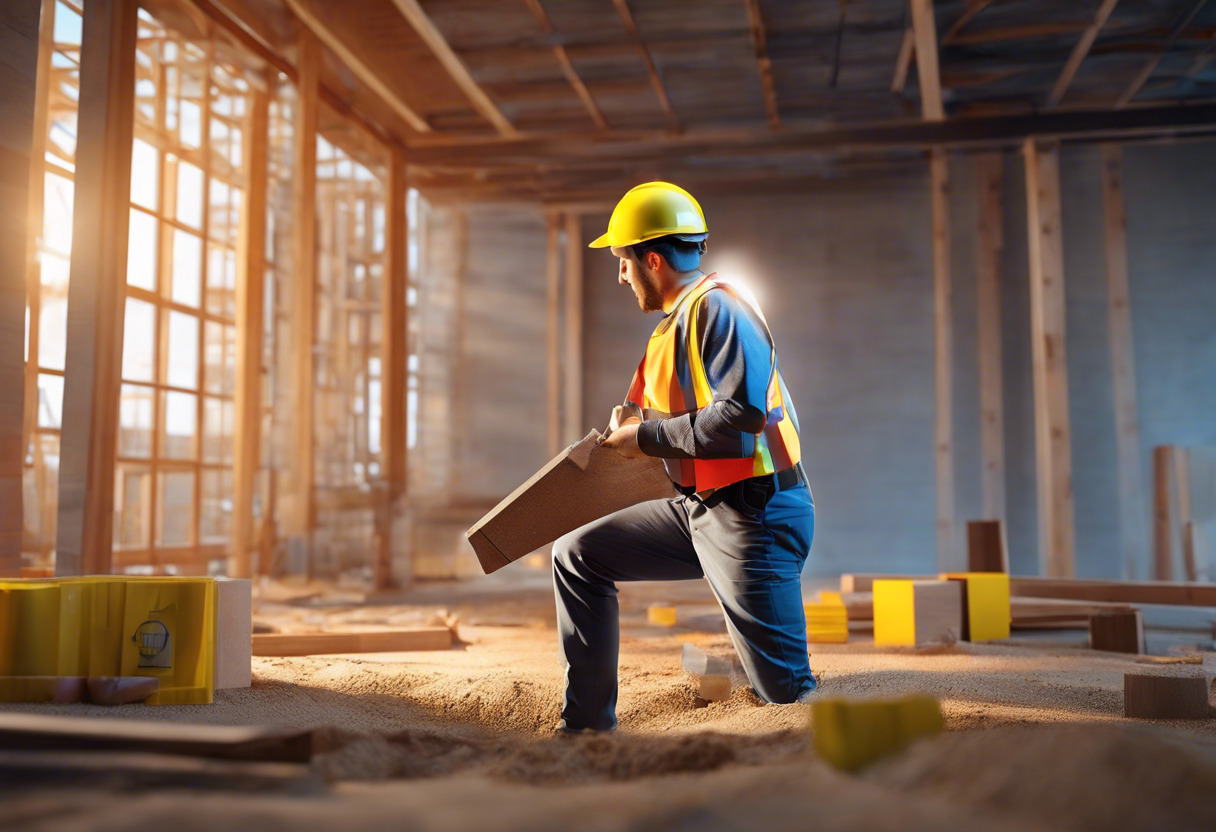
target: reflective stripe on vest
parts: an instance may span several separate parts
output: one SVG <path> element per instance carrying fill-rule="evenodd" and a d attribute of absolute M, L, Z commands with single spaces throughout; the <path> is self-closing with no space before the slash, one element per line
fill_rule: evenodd
<path fill-rule="evenodd" d="M 627 400 L 642 406 L 646 419 L 675 417 L 705 407 L 714 399 L 697 341 L 699 299 L 715 288 L 727 291 L 753 309 L 763 324 L 763 315 L 753 303 L 732 287 L 710 275 L 690 290 L 658 325 L 649 340 L 645 354 L 635 374 Z M 759 435 L 744 434 L 744 448 L 752 447 L 750 457 L 735 459 L 664 459 L 668 474 L 676 484 L 700 492 L 725 486 L 743 479 L 783 471 L 801 460 L 796 418 L 785 386 L 776 367 L 776 357 L 770 334 L 770 359 L 766 426 Z"/>

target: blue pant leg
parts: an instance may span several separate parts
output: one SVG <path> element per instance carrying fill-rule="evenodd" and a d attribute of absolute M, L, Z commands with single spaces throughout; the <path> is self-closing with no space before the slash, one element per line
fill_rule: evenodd
<path fill-rule="evenodd" d="M 566 668 L 566 691 L 562 714 L 568 728 L 610 730 L 616 726 L 617 675 L 619 646 L 619 613 L 616 582 L 635 580 L 683 580 L 703 577 L 687 527 L 684 499 L 643 502 L 584 526 L 560 538 L 553 546 L 553 565 L 560 653 Z"/>
<path fill-rule="evenodd" d="M 735 649 L 756 692 L 768 702 L 789 703 L 817 686 L 809 668 L 805 618 L 801 589 L 801 574 L 813 537 L 814 509 L 809 490 L 803 486 L 776 493 L 763 511 L 753 512 L 736 508 L 726 501 L 690 507 L 690 528 L 701 565 L 723 609 Z"/>

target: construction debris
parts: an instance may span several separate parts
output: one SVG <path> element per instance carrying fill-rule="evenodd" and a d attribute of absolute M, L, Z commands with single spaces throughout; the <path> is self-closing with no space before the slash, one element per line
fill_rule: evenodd
<path fill-rule="evenodd" d="M 1150 719 L 1204 719 L 1214 716 L 1213 709 L 1209 702 L 1210 679 L 1202 673 L 1189 673 L 1185 675 L 1163 675 L 1136 673 L 1125 673 L 1124 678 L 1124 713 L 1126 717 Z"/>

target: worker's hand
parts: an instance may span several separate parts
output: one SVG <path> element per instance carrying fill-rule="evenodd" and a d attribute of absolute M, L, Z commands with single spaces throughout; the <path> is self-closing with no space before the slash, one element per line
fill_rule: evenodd
<path fill-rule="evenodd" d="M 608 425 L 607 432 L 610 434 L 626 424 L 640 423 L 642 415 L 640 409 L 635 405 L 617 405 L 613 410 Z"/>
<path fill-rule="evenodd" d="M 637 435 L 639 423 L 633 422 L 616 429 L 600 443 L 602 447 L 613 449 L 626 458 L 638 458 L 644 455 L 638 444 Z"/>

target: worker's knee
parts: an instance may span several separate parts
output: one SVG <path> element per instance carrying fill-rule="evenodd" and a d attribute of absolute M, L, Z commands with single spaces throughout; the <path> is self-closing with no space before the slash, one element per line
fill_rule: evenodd
<path fill-rule="evenodd" d="M 581 537 L 576 530 L 563 535 L 552 544 L 552 558 L 554 569 L 559 569 L 568 572 L 577 572 L 579 556 L 581 550 L 580 541 Z"/>

